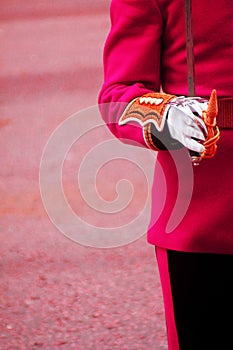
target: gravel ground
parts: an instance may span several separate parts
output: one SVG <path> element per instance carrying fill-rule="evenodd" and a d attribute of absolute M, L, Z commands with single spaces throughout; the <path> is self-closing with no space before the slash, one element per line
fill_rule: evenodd
<path fill-rule="evenodd" d="M 32 224 L 39 229 L 31 229 L 32 219 L 27 220 L 18 223 L 14 222 L 2 231 L 8 238 L 2 239 L 1 246 L 5 248 L 1 258 L 1 311 L 0 322 L 1 326 L 0 349 L 97 349 L 123 349 L 142 350 L 151 349 L 166 350 L 165 326 L 160 287 L 157 268 L 153 258 L 153 252 L 143 238 L 132 244 L 117 249 L 100 250 L 82 247 L 69 241 L 39 219 Z"/>
<path fill-rule="evenodd" d="M 42 153 L 48 138 L 57 126 L 73 113 L 81 109 L 96 104 L 97 95 L 102 82 L 102 54 L 103 44 L 109 28 L 109 1 L 57 0 L 56 2 L 15 0 L 8 1 L 1 1 L 0 27 L 1 49 L 0 102 L 0 157 L 2 161 L 0 172 L 0 190 L 1 194 L 0 209 L 0 290 L 1 294 L 0 313 L 0 350 L 72 349 L 83 350 L 167 350 L 167 344 L 163 305 L 158 273 L 153 247 L 147 244 L 145 235 L 132 243 L 118 248 L 106 249 L 97 249 L 80 245 L 63 236 L 49 220 L 42 203 L 39 188 L 39 169 Z"/>

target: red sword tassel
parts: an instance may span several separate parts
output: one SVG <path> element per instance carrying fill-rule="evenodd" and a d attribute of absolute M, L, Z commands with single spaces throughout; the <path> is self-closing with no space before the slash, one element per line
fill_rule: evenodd
<path fill-rule="evenodd" d="M 217 146 L 216 144 L 220 137 L 220 132 L 218 127 L 216 123 L 216 118 L 218 113 L 218 109 L 217 96 L 216 90 L 213 90 L 210 97 L 207 111 L 203 111 L 203 112 L 202 116 L 207 128 L 208 134 L 207 138 L 203 144 L 205 148 L 204 152 L 202 154 L 202 158 L 210 158 L 214 156 L 216 152 Z"/>

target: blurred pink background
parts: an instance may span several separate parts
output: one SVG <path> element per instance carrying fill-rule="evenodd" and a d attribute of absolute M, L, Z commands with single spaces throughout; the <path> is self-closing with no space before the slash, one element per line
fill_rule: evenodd
<path fill-rule="evenodd" d="M 0 157 L 1 161 L 0 176 L 0 344 L 0 350 L 34 349 L 121 350 L 167 350 L 164 315 L 160 285 L 153 247 L 148 245 L 145 236 L 133 243 L 119 248 L 104 250 L 85 247 L 74 243 L 62 235 L 51 223 L 45 211 L 41 200 L 39 188 L 39 169 L 42 153 L 49 136 L 58 125 L 72 114 L 84 108 L 96 105 L 98 92 L 103 80 L 102 53 L 104 42 L 110 26 L 109 15 L 110 0 L 58 0 L 49 2 L 44 0 L 2 0 L 0 14 Z"/>

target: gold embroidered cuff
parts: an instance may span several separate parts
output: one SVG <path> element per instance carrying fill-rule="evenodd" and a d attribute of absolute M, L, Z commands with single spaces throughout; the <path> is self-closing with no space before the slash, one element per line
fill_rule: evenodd
<path fill-rule="evenodd" d="M 124 125 L 130 122 L 137 122 L 142 126 L 143 130 L 143 135 L 145 142 L 149 148 L 154 150 L 167 149 L 163 145 L 163 143 L 159 133 L 164 130 L 165 123 L 167 114 L 169 108 L 168 103 L 177 96 L 173 95 L 158 93 L 149 93 L 135 99 L 129 104 L 121 117 L 119 121 L 119 125 Z M 160 137 L 156 138 L 156 133 Z"/>

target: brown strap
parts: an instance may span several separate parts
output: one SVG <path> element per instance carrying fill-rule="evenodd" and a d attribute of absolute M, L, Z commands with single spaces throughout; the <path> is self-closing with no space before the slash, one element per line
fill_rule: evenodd
<path fill-rule="evenodd" d="M 218 109 L 217 124 L 219 127 L 220 128 L 233 128 L 233 97 L 228 97 L 230 98 L 219 98 L 218 101 Z"/>
<path fill-rule="evenodd" d="M 195 72 L 195 61 L 194 54 L 193 33 L 192 12 L 192 0 L 185 0 L 185 8 L 186 28 L 186 43 L 187 63 L 187 67 L 188 87 L 188 96 L 196 96 Z"/>

